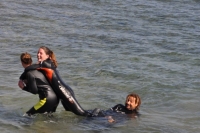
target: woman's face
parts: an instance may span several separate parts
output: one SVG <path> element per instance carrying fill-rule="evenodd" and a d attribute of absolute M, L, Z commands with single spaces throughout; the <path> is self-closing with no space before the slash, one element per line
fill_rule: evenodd
<path fill-rule="evenodd" d="M 48 57 L 49 59 L 49 54 L 48 56 L 42 48 L 39 48 L 37 55 L 38 61 L 39 62 L 41 62 L 47 59 Z"/>
<path fill-rule="evenodd" d="M 129 96 L 126 101 L 126 108 L 129 110 L 133 110 L 137 107 L 138 103 L 134 102 L 136 101 L 136 98 L 131 96 Z"/>

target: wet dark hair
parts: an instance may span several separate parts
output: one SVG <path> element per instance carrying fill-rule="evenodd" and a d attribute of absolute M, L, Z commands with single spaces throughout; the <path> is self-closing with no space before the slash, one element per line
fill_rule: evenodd
<path fill-rule="evenodd" d="M 20 57 L 22 63 L 27 64 L 25 65 L 32 64 L 32 59 L 30 54 L 26 52 L 27 53 L 22 53 Z"/>

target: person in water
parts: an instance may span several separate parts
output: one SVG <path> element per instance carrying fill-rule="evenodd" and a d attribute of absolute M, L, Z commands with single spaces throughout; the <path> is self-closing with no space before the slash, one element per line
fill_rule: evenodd
<path fill-rule="evenodd" d="M 46 65 L 43 65 L 44 67 L 48 67 L 52 69 L 58 73 L 59 72 L 55 69 L 59 66 L 58 65 L 55 54 L 54 53 L 54 52 L 47 47 L 43 46 L 41 46 L 38 50 L 37 56 L 38 62 L 42 66 L 43 60 L 45 62 L 45 61 L 49 62 L 49 65 L 45 66 Z M 70 91 L 73 96 L 74 94 L 74 93 L 72 89 L 66 84 L 63 81 L 59 75 L 58 75 L 60 79 L 60 81 L 65 87 L 66 88 Z M 64 101 L 61 98 L 61 102 L 66 111 L 70 111 L 69 106 L 68 108 Z M 43 63 L 46 64 L 47 64 L 47 63 Z"/>
<path fill-rule="evenodd" d="M 138 111 L 141 104 L 141 99 L 138 94 L 132 93 L 128 95 L 127 96 L 125 101 L 125 105 L 119 104 L 118 104 L 111 108 L 112 111 L 121 113 L 126 114 L 133 114 L 133 113 L 137 115 L 140 113 Z"/>
<path fill-rule="evenodd" d="M 39 48 L 37 57 L 38 57 L 39 64 L 33 65 L 25 69 L 24 73 L 21 75 L 20 79 L 23 79 L 25 74 L 29 71 L 32 70 L 37 70 L 42 71 L 49 81 L 58 98 L 61 99 L 63 106 L 66 109 L 64 110 L 70 111 L 77 115 L 83 116 L 94 117 L 99 117 L 106 116 L 101 113 L 103 112 L 98 110 L 100 109 L 94 109 L 93 111 L 85 110 L 81 107 L 75 97 L 73 92 L 71 88 L 63 82 L 57 70 L 56 69 L 55 60 L 52 60 L 52 57 L 56 57 L 51 55 L 54 53 L 49 49 L 46 47 L 43 46 Z M 112 111 L 120 110 L 117 108 L 113 108 L 114 110 Z"/>
<path fill-rule="evenodd" d="M 127 96 L 125 101 L 125 105 L 121 104 L 118 104 L 108 110 L 105 111 L 97 108 L 92 112 L 93 116 L 99 117 L 104 116 L 108 118 L 108 122 L 112 123 L 113 122 L 115 121 L 113 117 L 112 116 L 113 112 L 117 113 L 126 114 L 132 117 L 136 117 L 140 115 L 138 111 L 139 111 L 139 108 L 141 104 L 141 99 L 138 94 L 132 93 L 128 95 Z"/>
<path fill-rule="evenodd" d="M 49 83 L 45 77 L 40 71 L 36 70 L 32 70 L 28 72 L 27 72 L 24 79 L 23 80 L 19 80 L 18 85 L 22 90 L 29 92 L 33 94 L 38 94 L 39 96 L 39 102 L 34 105 L 30 110 L 25 113 L 29 116 L 30 116 L 37 113 L 48 113 L 55 112 L 56 109 L 58 104 L 58 100 L 56 95 L 49 84 Z M 30 54 L 28 53 L 22 53 L 20 57 L 21 63 L 24 68 L 26 68 L 32 65 L 32 59 Z"/>
<path fill-rule="evenodd" d="M 47 47 L 43 46 L 39 48 L 37 56 L 38 60 L 38 64 L 35 64 L 30 66 L 26 68 L 24 72 L 20 77 L 20 79 L 24 79 L 25 76 L 27 72 L 28 72 L 31 70 L 37 70 L 42 71 L 45 76 L 48 80 L 51 86 L 59 99 L 61 100 L 62 104 L 66 111 L 70 111 L 77 115 L 84 116 L 91 116 L 91 113 L 83 109 L 75 98 L 73 90 L 66 84 L 64 83 L 57 70 L 57 62 L 55 56 L 55 54 Z"/>

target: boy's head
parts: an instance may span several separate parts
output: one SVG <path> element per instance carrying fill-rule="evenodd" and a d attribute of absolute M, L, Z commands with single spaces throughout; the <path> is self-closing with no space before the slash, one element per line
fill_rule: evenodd
<path fill-rule="evenodd" d="M 136 93 L 132 93 L 130 94 L 126 97 L 125 106 L 128 110 L 139 110 L 139 107 L 141 103 L 141 99 L 140 99 L 139 95 L 135 94 Z"/>
<path fill-rule="evenodd" d="M 25 68 L 27 66 L 32 64 L 32 59 L 30 54 L 26 52 L 27 53 L 22 53 L 20 57 L 21 62 L 23 67 Z"/>

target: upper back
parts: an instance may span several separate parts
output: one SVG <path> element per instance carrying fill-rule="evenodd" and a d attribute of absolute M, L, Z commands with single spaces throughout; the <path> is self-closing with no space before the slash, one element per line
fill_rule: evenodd
<path fill-rule="evenodd" d="M 35 80 L 37 85 L 49 85 L 49 83 L 43 73 L 37 70 L 31 70 L 29 71 L 28 71 L 27 75 L 29 76 L 33 76 L 31 77 L 35 78 Z"/>

